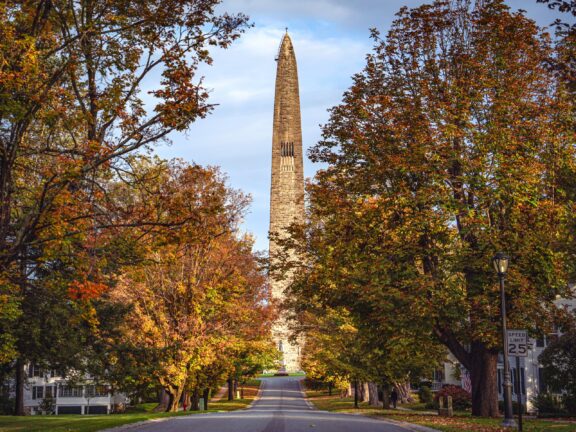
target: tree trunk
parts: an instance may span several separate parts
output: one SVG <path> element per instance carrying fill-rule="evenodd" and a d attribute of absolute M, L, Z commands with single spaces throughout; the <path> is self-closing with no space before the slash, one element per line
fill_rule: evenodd
<path fill-rule="evenodd" d="M 388 382 L 389 381 L 384 380 L 382 384 L 382 399 L 383 409 L 389 409 L 390 407 L 390 386 Z"/>
<path fill-rule="evenodd" d="M 177 412 L 179 407 L 180 400 L 182 395 L 183 390 L 182 386 L 177 388 L 172 387 L 168 390 L 169 396 L 169 401 L 168 405 L 166 409 L 166 412 Z"/>
<path fill-rule="evenodd" d="M 208 410 L 209 402 L 210 390 L 211 389 L 207 388 L 203 390 L 203 395 L 205 406 L 205 410 Z"/>
<path fill-rule="evenodd" d="M 233 401 L 234 399 L 234 381 L 232 377 L 229 377 L 228 380 L 228 399 L 229 401 Z"/>
<path fill-rule="evenodd" d="M 166 407 L 166 412 L 173 412 L 172 408 L 174 405 L 174 401 L 175 399 L 173 394 L 169 393 L 168 394 L 168 403 Z"/>
<path fill-rule="evenodd" d="M 369 387 L 367 382 L 362 382 L 361 384 L 361 388 L 360 397 L 361 395 L 360 401 L 363 402 L 368 402 L 369 400 Z"/>
<path fill-rule="evenodd" d="M 328 384 L 328 392 L 329 396 L 333 396 L 332 395 L 333 384 L 331 382 L 329 383 Z"/>
<path fill-rule="evenodd" d="M 339 397 L 344 398 L 353 397 L 354 391 L 352 382 L 349 382 L 347 387 L 346 389 L 341 391 L 341 396 Z"/>
<path fill-rule="evenodd" d="M 25 416 L 24 405 L 24 383 L 25 379 L 24 368 L 24 363 L 22 359 L 18 358 L 16 362 L 16 386 L 15 405 L 15 409 L 14 414 L 17 416 Z"/>
<path fill-rule="evenodd" d="M 373 382 L 369 382 L 368 385 L 368 401 L 370 406 L 374 406 L 375 407 L 379 406 L 378 389 L 378 388 L 377 384 Z"/>
<path fill-rule="evenodd" d="M 395 382 L 394 385 L 396 388 L 398 395 L 398 401 L 402 403 L 408 403 L 413 402 L 413 399 L 411 394 L 410 383 L 407 381 L 403 381 L 401 382 Z"/>
<path fill-rule="evenodd" d="M 481 343 L 476 342 L 472 344 L 471 357 L 471 368 L 469 369 L 472 386 L 472 415 L 484 417 L 499 417 L 498 402 L 497 375 L 497 368 L 498 350 L 489 350 Z"/>
<path fill-rule="evenodd" d="M 195 411 L 199 411 L 200 407 L 199 406 L 200 393 L 198 389 L 196 387 L 193 391 L 192 395 L 191 400 L 190 410 Z"/>
<path fill-rule="evenodd" d="M 358 400 L 359 402 L 363 402 L 364 397 L 363 393 L 364 389 L 363 384 L 361 381 L 358 381 L 357 386 Z"/>
<path fill-rule="evenodd" d="M 169 404 L 169 395 L 167 391 L 163 388 L 161 388 L 158 393 L 158 406 L 154 408 L 155 413 L 156 412 L 166 412 L 168 408 Z"/>
<path fill-rule="evenodd" d="M 358 408 L 359 393 L 358 382 L 357 380 L 354 380 L 354 407 L 357 408 Z"/>

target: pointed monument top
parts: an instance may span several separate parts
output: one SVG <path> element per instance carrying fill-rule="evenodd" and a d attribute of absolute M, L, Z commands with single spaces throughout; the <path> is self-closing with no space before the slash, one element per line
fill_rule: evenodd
<path fill-rule="evenodd" d="M 286 26 L 286 32 L 283 37 L 279 48 L 278 53 L 275 59 L 277 62 L 281 58 L 287 59 L 294 56 L 293 48 L 291 39 L 288 33 L 288 29 Z M 295 62 L 295 57 L 294 60 Z"/>

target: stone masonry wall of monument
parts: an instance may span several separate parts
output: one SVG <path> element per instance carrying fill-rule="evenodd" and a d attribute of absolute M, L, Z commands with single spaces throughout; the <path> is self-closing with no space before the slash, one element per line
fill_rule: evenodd
<path fill-rule="evenodd" d="M 288 235 L 286 229 L 294 221 L 302 221 L 304 216 L 304 188 L 302 142 L 299 91 L 296 57 L 290 37 L 286 34 L 282 40 L 277 59 L 277 70 L 275 94 L 272 152 L 271 203 L 270 224 L 270 232 L 282 236 Z M 291 343 L 288 339 L 289 331 L 285 317 L 280 317 L 273 327 L 273 338 L 283 353 L 283 363 L 285 371 L 292 372 L 300 370 L 300 354 L 298 344 Z M 290 279 L 289 275 L 281 276 L 270 274 L 270 283 L 273 297 L 280 301 L 284 298 L 284 291 Z M 270 245 L 270 257 L 273 262 L 279 247 L 271 238 Z"/>

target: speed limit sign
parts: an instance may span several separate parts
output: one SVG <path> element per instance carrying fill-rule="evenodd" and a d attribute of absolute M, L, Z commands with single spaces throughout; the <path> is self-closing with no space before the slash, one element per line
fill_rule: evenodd
<path fill-rule="evenodd" d="M 524 357 L 528 357 L 528 351 L 529 347 L 528 342 L 528 332 L 525 330 L 507 330 L 507 336 L 508 342 L 507 351 L 509 356 Z"/>

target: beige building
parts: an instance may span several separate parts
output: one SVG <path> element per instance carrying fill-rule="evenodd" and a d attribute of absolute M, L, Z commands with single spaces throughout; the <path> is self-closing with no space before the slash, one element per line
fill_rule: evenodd
<path fill-rule="evenodd" d="M 302 141 L 299 90 L 296 58 L 291 39 L 286 32 L 282 40 L 277 58 L 277 69 L 274 110 L 272 155 L 270 233 L 281 237 L 287 235 L 286 229 L 291 223 L 304 220 L 304 186 Z M 285 317 L 280 317 L 273 328 L 273 337 L 283 355 L 280 371 L 293 372 L 300 370 L 300 350 L 298 345 L 288 341 L 289 331 Z M 283 275 L 270 273 L 270 284 L 273 297 L 280 302 L 284 297 L 284 291 L 290 279 L 290 275 Z M 269 248 L 272 263 L 277 258 L 279 247 L 271 236 Z"/>

